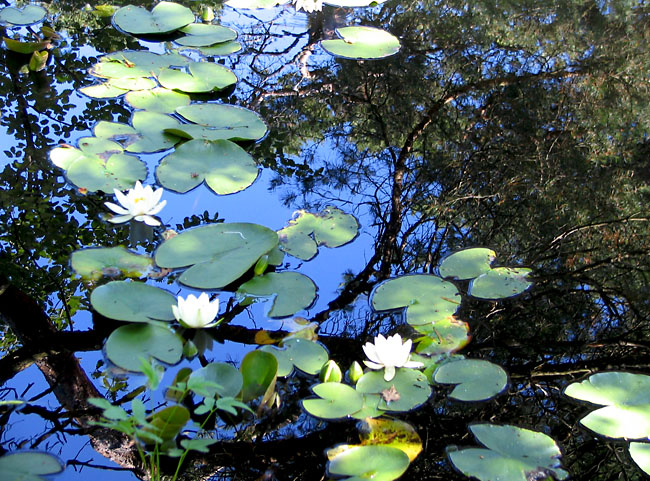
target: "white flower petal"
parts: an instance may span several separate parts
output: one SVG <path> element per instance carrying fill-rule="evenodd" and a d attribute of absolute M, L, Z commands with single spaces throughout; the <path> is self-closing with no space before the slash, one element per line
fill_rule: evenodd
<path fill-rule="evenodd" d="M 133 217 L 133 215 L 128 214 L 130 215 L 125 215 L 115 216 L 111 218 L 108 219 L 109 222 L 114 223 L 124 223 L 130 221 Z"/>
<path fill-rule="evenodd" d="M 384 380 L 388 382 L 392 380 L 394 377 L 396 372 L 394 366 L 386 366 L 384 376 Z"/>
<path fill-rule="evenodd" d="M 104 205 L 111 210 L 116 213 L 122 215 L 129 214 L 130 211 L 116 204 L 109 202 L 105 202 Z"/>

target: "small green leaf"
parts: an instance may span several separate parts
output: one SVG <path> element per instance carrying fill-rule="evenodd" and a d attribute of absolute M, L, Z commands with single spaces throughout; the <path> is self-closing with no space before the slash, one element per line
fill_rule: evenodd
<path fill-rule="evenodd" d="M 273 389 L 275 385 L 278 363 L 276 359 L 272 354 L 260 350 L 256 350 L 248 353 L 242 361 L 240 368 L 243 378 L 243 387 L 241 393 L 242 401 L 247 402 L 267 394 L 269 390 Z"/>

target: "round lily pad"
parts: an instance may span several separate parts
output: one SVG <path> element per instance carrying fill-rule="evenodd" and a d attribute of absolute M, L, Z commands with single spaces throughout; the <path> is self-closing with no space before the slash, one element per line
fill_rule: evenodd
<path fill-rule="evenodd" d="M 630 444 L 629 451 L 631 456 L 634 461 L 645 473 L 650 475 L 650 443 L 631 442 Z"/>
<path fill-rule="evenodd" d="M 458 450 L 455 446 L 447 448 L 447 453 L 454 466 L 467 476 L 474 477 L 482 481 L 528 481 L 533 477 L 537 480 L 540 474 L 546 478 L 552 473 L 554 479 L 563 480 L 568 477 L 568 473 L 560 468 L 560 450 L 552 438 L 542 433 L 508 425 L 486 424 L 473 424 L 470 429 L 478 441 L 487 448 L 470 448 Z"/>
<path fill-rule="evenodd" d="M 167 291 L 141 282 L 123 281 L 113 281 L 93 289 L 90 299 L 92 305 L 95 310 L 106 317 L 117 320 L 137 322 L 149 322 L 153 320 L 171 321 L 175 319 L 171 307 L 177 303 L 176 298 Z"/>
<path fill-rule="evenodd" d="M 267 316 L 273 318 L 281 318 L 290 316 L 301 310 L 306 309 L 316 300 L 316 286 L 310 278 L 297 272 L 282 272 L 276 273 L 272 272 L 261 276 L 257 276 L 240 286 L 237 292 L 240 296 L 249 296 L 267 298 L 272 298 L 272 304 Z"/>
<path fill-rule="evenodd" d="M 396 370 L 396 376 L 390 381 L 385 381 L 383 371 L 370 371 L 363 375 L 358 381 L 355 388 L 362 393 L 368 393 L 381 394 L 382 398 L 379 404 L 379 409 L 387 411 L 408 411 L 426 402 L 432 393 L 431 388 L 424 374 L 416 370 L 407 368 L 400 368 Z"/>
<path fill-rule="evenodd" d="M 187 94 L 170 90 L 165 88 L 158 87 L 150 90 L 133 91 L 126 94 L 125 98 L 126 102 L 134 108 L 165 114 L 175 112 L 176 108 L 190 104 L 190 98 Z"/>
<path fill-rule="evenodd" d="M 417 343 L 416 352 L 423 354 L 435 356 L 442 354 L 446 354 L 458 351 L 467 345 L 471 338 L 469 331 L 469 326 L 466 322 L 458 320 L 453 316 L 448 317 L 431 323 L 418 325 L 412 327 L 427 337 L 417 338 Z"/>
<path fill-rule="evenodd" d="M 240 368 L 241 373 L 243 377 L 243 385 L 241 393 L 242 401 L 247 402 L 261 396 L 266 396 L 267 393 L 274 388 L 277 375 L 278 364 L 276 358 L 269 353 L 260 350 L 256 350 L 248 353 L 242 361 Z"/>
<path fill-rule="evenodd" d="M 259 170 L 254 160 L 243 148 L 228 140 L 191 140 L 178 146 L 175 151 L 163 158 L 156 170 L 156 175 L 160 183 L 166 188 L 173 191 L 184 193 L 196 187 L 204 181 L 216 194 L 223 195 L 235 193 L 247 188 L 256 180 Z"/>
<path fill-rule="evenodd" d="M 89 280 L 98 280 L 104 277 L 141 277 L 150 269 L 153 264 L 153 259 L 148 256 L 137 254 L 122 247 L 102 248 L 89 248 L 78 250 L 72 253 L 70 261 L 72 269 L 83 278 Z"/>
<path fill-rule="evenodd" d="M 237 82 L 237 78 L 231 70 L 219 64 L 205 61 L 191 63 L 188 68 L 189 73 L 174 69 L 162 69 L 157 77 L 160 85 L 168 89 L 191 93 L 204 93 L 221 90 L 234 84 Z"/>
<path fill-rule="evenodd" d="M 192 48 L 192 47 L 181 48 L 182 51 L 187 49 L 197 51 L 201 53 L 201 55 L 208 57 L 217 56 L 225 56 L 242 51 L 242 47 L 241 43 L 236 41 L 230 41 L 217 44 L 211 46 L 203 47 Z"/>
<path fill-rule="evenodd" d="M 230 105 L 209 103 L 198 103 L 187 106 L 177 108 L 177 112 L 181 117 L 194 124 L 184 124 L 171 130 L 172 134 L 192 139 L 216 140 L 220 139 L 239 140 L 259 140 L 267 133 L 267 126 L 258 114 L 245 108 Z"/>
<path fill-rule="evenodd" d="M 508 377 L 505 371 L 499 366 L 488 361 L 477 359 L 465 359 L 445 363 L 435 371 L 434 378 L 436 383 L 457 384 L 450 394 L 451 398 L 463 401 L 482 401 L 492 398 L 504 390 L 508 383 Z"/>
<path fill-rule="evenodd" d="M 235 397 L 241 391 L 243 384 L 243 377 L 239 370 L 229 364 L 217 362 L 213 362 L 204 367 L 194 371 L 189 377 L 188 386 L 192 390 L 192 385 L 196 385 L 203 381 L 207 381 L 212 384 L 204 386 L 200 394 L 206 397 L 213 397 L 217 395 L 224 397 Z M 215 383 L 219 386 L 214 386 Z"/>
<path fill-rule="evenodd" d="M 460 280 L 471 279 L 476 277 L 491 270 L 490 266 L 496 257 L 496 253 L 493 250 L 485 248 L 471 248 L 459 251 L 452 254 L 445 258 L 441 263 L 439 267 L 440 276 L 444 278 L 451 278 Z"/>
<path fill-rule="evenodd" d="M 406 319 L 408 323 L 415 326 L 432 323 L 446 318 L 454 314 L 460 305 L 460 295 L 455 285 L 436 276 L 418 274 L 420 275 L 408 275 L 386 281 L 378 285 L 371 294 L 371 303 L 373 308 L 378 311 L 406 308 Z"/>
<path fill-rule="evenodd" d="M 42 7 L 35 5 L 26 5 L 24 8 L 20 9 L 13 7 L 6 7 L 0 10 L 0 22 L 9 23 L 13 25 L 25 26 L 34 24 L 44 19 L 48 12 Z"/>
<path fill-rule="evenodd" d="M 118 79 L 152 77 L 157 76 L 161 69 L 168 68 L 172 66 L 181 67 L 185 66 L 193 61 L 189 58 L 177 53 L 158 54 L 150 51 L 136 51 L 124 50 L 102 56 L 98 62 L 90 68 L 89 73 L 94 76 L 102 78 Z"/>
<path fill-rule="evenodd" d="M 321 45 L 325 51 L 333 55 L 346 58 L 357 59 L 375 59 L 387 57 L 396 54 L 400 48 L 400 44 L 398 38 L 383 30 L 372 27 L 362 26 L 356 26 L 354 27 L 345 27 L 336 29 L 337 34 L 342 38 L 335 40 L 325 40 L 321 41 Z"/>
<path fill-rule="evenodd" d="M 224 223 L 203 226 L 188 230 L 164 242 L 156 251 L 155 260 L 158 266 L 168 268 L 191 267 L 180 276 L 180 282 L 189 286 L 204 289 L 216 289 L 221 288 L 235 281 L 257 262 L 259 258 L 277 246 L 277 234 L 264 226 L 244 223 Z"/>
<path fill-rule="evenodd" d="M 263 346 L 260 350 L 273 354 L 278 360 L 279 365 L 278 376 L 286 376 L 290 374 L 294 365 L 302 371 L 312 375 L 319 373 L 322 367 L 329 359 L 329 355 L 323 346 L 319 343 L 305 339 L 294 338 L 285 340 L 281 349 L 270 345 Z"/>
<path fill-rule="evenodd" d="M 335 419 L 345 417 L 360 410 L 363 405 L 363 396 L 353 388 L 345 384 L 332 382 L 318 384 L 312 387 L 313 392 L 320 398 L 315 398 L 303 399 L 302 404 L 304 409 L 313 416 L 326 419 Z"/>
<path fill-rule="evenodd" d="M 111 333 L 105 344 L 105 352 L 109 360 L 119 367 L 130 371 L 141 372 L 142 366 L 142 359 L 154 358 L 168 364 L 176 364 L 181 360 L 183 349 L 182 341 L 177 335 L 167 328 L 159 325 L 144 323 L 138 323 L 119 327 Z"/>
<path fill-rule="evenodd" d="M 186 35 L 174 41 L 182 46 L 203 47 L 235 40 L 238 34 L 232 29 L 218 25 L 197 23 L 192 23 L 179 30 Z"/>
<path fill-rule="evenodd" d="M 96 137 L 112 140 L 121 143 L 126 151 L 137 153 L 151 153 L 169 149 L 179 142 L 179 138 L 165 132 L 166 129 L 174 128 L 180 124 L 177 120 L 169 115 L 155 112 L 141 111 L 135 111 L 132 116 L 131 122 L 132 126 L 123 123 L 103 121 L 98 122 L 93 130 Z"/>
<path fill-rule="evenodd" d="M 161 1 L 150 12 L 144 8 L 132 5 L 128 5 L 119 9 L 113 16 L 113 22 L 117 27 L 126 32 L 137 35 L 148 34 L 164 34 L 172 32 L 194 22 L 195 17 L 190 9 L 181 5 L 171 2 Z"/>
<path fill-rule="evenodd" d="M 0 478 L 9 481 L 45 481 L 49 479 L 42 476 L 49 475 L 60 473 L 64 470 L 64 466 L 60 460 L 54 456 L 48 453 L 36 451 L 21 451 L 19 452 L 11 452 L 0 457 Z"/>
<path fill-rule="evenodd" d="M 373 445 L 369 446 L 354 446 L 344 450 L 329 460 L 327 468 L 329 475 L 342 476 L 349 481 L 358 481 L 369 479 L 376 481 L 391 481 L 401 476 L 406 470 L 410 463 L 409 458 L 405 452 L 392 446 Z"/>
<path fill-rule="evenodd" d="M 525 268 L 497 267 L 479 276 L 471 281 L 468 291 L 468 294 L 474 297 L 482 299 L 502 299 L 518 295 L 522 293 L 532 286 L 532 282 L 528 280 L 526 276 L 533 270 Z"/>

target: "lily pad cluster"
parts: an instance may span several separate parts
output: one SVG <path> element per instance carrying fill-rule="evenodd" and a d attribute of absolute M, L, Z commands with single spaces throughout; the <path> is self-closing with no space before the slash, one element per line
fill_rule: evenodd
<path fill-rule="evenodd" d="M 42 26 L 39 33 L 31 30 L 32 36 L 28 37 L 24 36 L 19 29 L 25 26 L 30 26 L 40 22 L 45 19 L 47 12 L 43 7 L 35 5 L 27 5 L 22 8 L 8 6 L 0 9 L 0 25 L 4 26 L 2 40 L 8 50 L 17 54 L 29 56 L 25 68 L 30 71 L 37 72 L 45 69 L 50 56 L 49 51 L 60 37 L 51 27 Z M 12 35 L 12 37 L 4 36 L 6 34 Z"/>

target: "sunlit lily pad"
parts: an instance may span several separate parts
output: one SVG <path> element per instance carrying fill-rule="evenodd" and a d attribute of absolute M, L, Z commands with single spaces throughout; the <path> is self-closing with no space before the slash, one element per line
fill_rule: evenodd
<path fill-rule="evenodd" d="M 191 101 L 189 96 L 185 93 L 173 91 L 165 88 L 158 87 L 150 90 L 133 91 L 126 94 L 125 99 L 130 106 L 136 109 L 146 110 L 150 112 L 165 113 L 174 113 L 177 107 L 189 105 Z"/>
<path fill-rule="evenodd" d="M 383 370 L 368 372 L 361 377 L 356 384 L 356 388 L 359 392 L 364 393 L 382 394 L 382 398 L 379 404 L 379 409 L 387 411 L 408 411 L 426 402 L 432 392 L 429 384 L 425 375 L 415 369 L 403 368 L 397 369 L 395 377 L 390 381 L 385 381 Z"/>
<path fill-rule="evenodd" d="M 650 475 L 650 443 L 631 442 L 630 444 L 629 451 L 631 456 L 634 461 L 645 473 Z"/>
<path fill-rule="evenodd" d="M 273 318 L 280 318 L 290 316 L 301 310 L 308 308 L 314 301 L 316 297 L 316 286 L 310 278 L 297 272 L 283 272 L 275 273 L 271 272 L 262 276 L 257 276 L 242 285 L 237 292 L 240 296 L 249 296 L 267 298 L 272 298 L 272 304 L 267 316 Z"/>
<path fill-rule="evenodd" d="M 50 478 L 43 477 L 46 475 L 51 475 L 59 473 L 64 470 L 64 466 L 59 459 L 48 453 L 36 451 L 22 451 L 18 452 L 10 452 L 0 457 L 0 478 L 3 481 L 46 481 Z"/>
<path fill-rule="evenodd" d="M 277 246 L 277 234 L 264 226 L 244 223 L 224 223 L 203 226 L 188 230 L 164 242 L 156 251 L 155 260 L 158 266 L 168 268 L 191 267 L 180 276 L 180 282 L 191 287 L 207 289 L 217 289 L 226 286 L 239 278 L 257 262 L 259 258 Z"/>
<path fill-rule="evenodd" d="M 138 322 L 149 322 L 154 320 L 171 321 L 175 319 L 171 307 L 176 304 L 177 300 L 172 294 L 165 290 L 141 282 L 119 281 L 114 281 L 100 286 L 93 290 L 90 299 L 92 305 L 95 310 L 104 316 L 116 320 Z"/>
<path fill-rule="evenodd" d="M 344 476 L 346 481 L 361 481 L 369 479 L 376 481 L 391 481 L 396 479 L 404 473 L 410 464 L 408 455 L 396 447 L 378 445 L 356 446 L 345 450 L 330 458 L 327 468 L 329 475 Z"/>
<path fill-rule="evenodd" d="M 189 73 L 174 69 L 162 69 L 159 74 L 158 79 L 159 83 L 164 87 L 173 90 L 177 90 L 190 93 L 205 93 L 223 89 L 237 83 L 237 78 L 231 70 L 219 64 L 205 61 L 203 62 L 194 62 L 189 65 Z"/>
<path fill-rule="evenodd" d="M 395 419 L 373 419 L 369 418 L 362 421 L 359 425 L 360 436 L 362 445 L 383 445 L 398 448 L 407 454 L 410 461 L 414 460 L 422 450 L 422 441 L 419 435 L 413 426 L 403 421 Z"/>
<path fill-rule="evenodd" d="M 150 12 L 144 8 L 132 5 L 128 5 L 119 9 L 113 16 L 113 21 L 116 26 L 122 30 L 129 33 L 138 35 L 145 34 L 163 34 L 173 32 L 195 21 L 195 17 L 190 9 L 181 5 L 171 2 L 161 1 Z"/>
<path fill-rule="evenodd" d="M 103 121 L 98 122 L 94 128 L 93 133 L 98 137 L 120 142 L 126 151 L 137 153 L 150 153 L 169 149 L 179 142 L 179 138 L 165 132 L 165 130 L 181 125 L 175 118 L 161 113 L 142 111 L 135 111 L 131 120 L 132 126 L 123 123 Z"/>
<path fill-rule="evenodd" d="M 452 254 L 445 258 L 441 263 L 439 267 L 440 276 L 444 278 L 449 278 L 461 280 L 471 279 L 476 277 L 491 270 L 491 264 L 497 256 L 493 250 L 485 248 L 471 248 L 459 251 Z"/>
<path fill-rule="evenodd" d="M 265 9 L 272 8 L 279 5 L 283 5 L 289 3 L 289 0 L 228 0 L 224 3 L 232 8 L 239 9 Z"/>
<path fill-rule="evenodd" d="M 383 282 L 376 287 L 371 294 L 371 301 L 373 309 L 380 311 L 406 308 L 406 319 L 408 323 L 415 326 L 435 322 L 446 318 L 454 314 L 460 305 L 460 295 L 455 285 L 436 276 L 430 275 L 407 275 Z"/>
<path fill-rule="evenodd" d="M 175 151 L 163 158 L 156 170 L 156 174 L 159 181 L 165 188 L 177 192 L 184 193 L 196 187 L 204 181 L 216 194 L 223 195 L 235 193 L 247 188 L 256 180 L 259 170 L 253 158 L 242 148 L 233 142 L 226 140 L 207 141 L 203 140 L 191 140 L 176 147 Z"/>
<path fill-rule="evenodd" d="M 304 409 L 313 416 L 326 419 L 336 419 L 348 416 L 355 412 L 359 411 L 363 405 L 363 396 L 352 387 L 348 385 L 340 383 L 329 382 L 318 384 L 312 387 L 313 392 L 320 397 L 304 399 L 302 403 Z"/>
<path fill-rule="evenodd" d="M 267 126 L 258 114 L 245 108 L 222 104 L 206 103 L 199 103 L 177 108 L 178 114 L 193 124 L 184 124 L 173 129 L 168 129 L 172 134 L 192 139 L 216 140 L 220 139 L 237 140 L 259 140 L 267 133 Z"/>
<path fill-rule="evenodd" d="M 142 359 L 154 358 L 168 364 L 175 364 L 181 360 L 183 349 L 183 343 L 179 337 L 166 327 L 145 323 L 138 323 L 119 327 L 111 333 L 105 344 L 105 351 L 109 360 L 119 367 L 129 371 L 142 372 Z"/>
<path fill-rule="evenodd" d="M 71 258 L 71 266 L 74 271 L 83 278 L 87 280 L 98 280 L 105 277 L 107 278 L 116 277 L 131 277 L 135 278 L 143 276 L 153 265 L 153 259 L 148 256 L 134 253 L 123 247 L 114 247 L 112 248 L 89 248 L 78 250 L 72 253 Z"/>
<path fill-rule="evenodd" d="M 387 57 L 396 54 L 400 48 L 400 44 L 398 38 L 383 30 L 372 27 L 360 26 L 346 27 L 336 29 L 337 34 L 342 38 L 335 40 L 322 40 L 321 45 L 325 51 L 333 55 L 346 58 L 357 59 L 375 59 Z"/>
<path fill-rule="evenodd" d="M 468 292 L 473 297 L 484 299 L 500 299 L 515 296 L 522 293 L 528 289 L 533 283 L 525 277 L 533 270 L 525 268 L 497 267 L 483 274 L 471 281 Z"/>
<path fill-rule="evenodd" d="M 269 345 L 263 346 L 260 350 L 273 354 L 278 360 L 278 376 L 288 376 L 292 372 L 294 364 L 300 370 L 309 374 L 317 374 L 325 363 L 329 358 L 328 353 L 322 345 L 316 342 L 305 339 L 289 339 L 284 341 L 281 348 Z"/>
<path fill-rule="evenodd" d="M 188 383 L 188 387 L 204 397 L 213 397 L 216 395 L 226 397 L 233 397 L 238 395 L 242 388 L 243 384 L 243 377 L 239 370 L 230 364 L 218 362 L 213 362 L 202 368 L 196 370 L 189 376 Z M 197 391 L 193 386 L 198 386 L 201 383 L 202 389 Z M 206 381 L 211 384 L 202 383 L 200 381 Z M 210 385 L 213 383 L 219 386 Z"/>
<path fill-rule="evenodd" d="M 318 246 L 322 245 L 333 248 L 341 246 L 352 241 L 358 234 L 359 225 L 355 217 L 334 207 L 329 207 L 319 213 L 314 214 L 301 210 L 297 212 L 297 216 L 290 222 L 289 226 L 278 231 L 281 249 L 293 256 L 307 261 L 313 258 L 318 252 Z"/>
<path fill-rule="evenodd" d="M 467 448 L 458 450 L 455 446 L 447 448 L 447 453 L 454 466 L 467 476 L 474 477 L 482 481 L 528 481 L 532 479 L 539 479 L 541 475 L 545 478 L 552 474 L 554 479 L 563 480 L 568 477 L 568 473 L 560 468 L 560 450 L 552 438 L 542 433 L 509 425 L 473 424 L 470 429 L 478 441 L 487 448 Z"/>
<path fill-rule="evenodd" d="M 260 396 L 265 396 L 274 388 L 277 375 L 277 370 L 278 364 L 276 358 L 269 353 L 257 350 L 248 353 L 242 361 L 240 368 L 241 373 L 243 377 L 243 385 L 241 393 L 242 399 L 245 403 Z"/>
<path fill-rule="evenodd" d="M 374 418 L 382 416 L 385 414 L 385 411 L 379 409 L 379 404 L 382 399 L 381 394 L 363 393 L 363 404 L 362 408 L 358 411 L 350 415 L 350 417 L 361 420 L 364 420 L 368 418 Z"/>
<path fill-rule="evenodd" d="M 455 352 L 461 349 L 467 345 L 471 338 L 469 331 L 469 326 L 466 322 L 458 320 L 453 316 L 448 317 L 431 323 L 413 326 L 418 331 L 426 336 L 416 339 L 417 346 L 416 352 L 433 356 Z"/>
<path fill-rule="evenodd" d="M 78 187 L 93 191 L 111 192 L 115 189 L 122 190 L 134 187 L 136 180 L 144 180 L 147 175 L 146 165 L 136 157 L 121 153 L 121 146 L 117 146 L 117 153 L 111 150 L 95 153 L 93 148 L 85 148 L 80 144 L 80 149 L 67 146 L 56 147 L 50 153 L 50 158 L 53 164 L 65 171 L 68 181 Z"/>
<path fill-rule="evenodd" d="M 242 47 L 241 43 L 237 41 L 229 41 L 205 47 L 191 47 L 181 48 L 182 51 L 189 50 L 196 51 L 200 52 L 203 56 L 207 57 L 220 56 L 225 56 L 242 51 Z"/>
<path fill-rule="evenodd" d="M 570 384 L 565 390 L 565 395 L 581 400 L 605 406 L 590 413 L 580 420 L 581 424 L 599 434 L 615 438 L 640 439 L 650 437 L 650 376 L 626 372 L 604 372 L 593 374 L 583 381 Z"/>
<path fill-rule="evenodd" d="M 156 84 L 151 78 L 140 77 L 130 78 L 109 79 L 108 81 L 92 85 L 79 89 L 80 92 L 92 98 L 114 98 L 132 91 L 144 91 L 155 88 Z"/>
<path fill-rule="evenodd" d="M 172 66 L 181 67 L 185 66 L 193 61 L 189 58 L 177 53 L 158 54 L 153 52 L 145 51 L 136 51 L 124 50 L 102 56 L 96 64 L 90 68 L 89 73 L 94 76 L 102 78 L 120 79 L 146 77 L 156 77 L 161 69 L 168 68 Z"/>
<path fill-rule="evenodd" d="M 48 12 L 42 7 L 35 5 L 26 5 L 24 8 L 20 9 L 13 7 L 6 7 L 0 10 L 0 22 L 8 23 L 21 26 L 31 25 L 44 19 Z"/>
<path fill-rule="evenodd" d="M 210 24 L 192 23 L 179 30 L 186 35 L 174 41 L 183 46 L 204 47 L 235 40 L 238 34 L 232 29 L 218 25 Z"/>
<path fill-rule="evenodd" d="M 490 399 L 504 390 L 508 383 L 508 377 L 505 371 L 499 366 L 488 361 L 477 359 L 465 359 L 445 363 L 438 368 L 433 376 L 436 383 L 457 384 L 450 394 L 451 398 L 463 401 L 480 401 Z"/>

